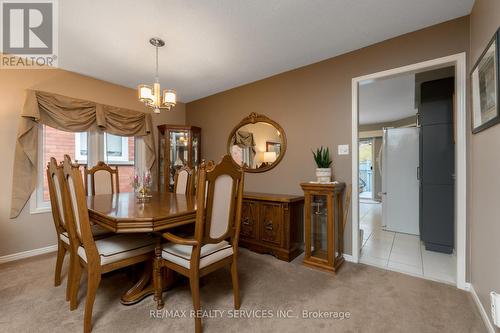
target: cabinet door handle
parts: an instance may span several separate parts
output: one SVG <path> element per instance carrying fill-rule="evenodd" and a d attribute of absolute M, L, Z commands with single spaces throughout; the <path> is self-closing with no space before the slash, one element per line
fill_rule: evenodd
<path fill-rule="evenodd" d="M 250 222 L 248 217 L 244 217 L 242 221 L 243 225 L 250 225 Z"/>
<path fill-rule="evenodd" d="M 272 221 L 268 221 L 265 225 L 265 229 L 271 231 L 273 230 L 273 223 Z"/>

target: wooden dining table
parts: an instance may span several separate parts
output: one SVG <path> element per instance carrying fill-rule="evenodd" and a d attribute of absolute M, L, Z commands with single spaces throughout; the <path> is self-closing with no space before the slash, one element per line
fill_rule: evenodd
<path fill-rule="evenodd" d="M 140 278 L 135 285 L 122 295 L 121 303 L 127 305 L 134 304 L 154 293 L 152 278 L 152 267 L 153 259 L 159 260 L 161 256 L 161 233 L 167 230 L 184 225 L 194 223 L 196 214 L 196 200 L 195 196 L 165 192 L 154 192 L 147 202 L 140 202 L 134 193 L 101 194 L 87 197 L 87 204 L 91 223 L 95 223 L 117 234 L 128 233 L 136 233 L 140 234 L 149 233 L 154 233 L 156 237 L 155 256 L 145 267 Z M 167 287 L 173 281 L 166 281 L 163 285 Z"/>

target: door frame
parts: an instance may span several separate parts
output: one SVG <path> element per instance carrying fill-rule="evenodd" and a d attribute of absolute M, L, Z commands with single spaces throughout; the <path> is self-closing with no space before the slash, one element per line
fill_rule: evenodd
<path fill-rule="evenodd" d="M 407 73 L 420 71 L 425 69 L 430 70 L 451 66 L 455 66 L 455 104 L 456 108 L 455 123 L 456 142 L 455 149 L 455 168 L 456 173 L 455 196 L 456 252 L 457 257 L 456 274 L 457 288 L 467 290 L 468 286 L 466 279 L 466 244 L 467 240 L 466 229 L 466 188 L 467 184 L 466 173 L 467 162 L 466 158 L 467 154 L 466 138 L 467 130 L 466 120 L 467 116 L 466 99 L 466 52 L 460 53 L 374 73 L 353 78 L 352 83 L 352 186 L 352 262 L 359 262 L 360 245 L 359 240 L 359 197 L 357 189 L 359 188 L 358 145 L 359 136 L 358 125 L 359 91 L 359 84 L 364 81 L 380 79 Z"/>

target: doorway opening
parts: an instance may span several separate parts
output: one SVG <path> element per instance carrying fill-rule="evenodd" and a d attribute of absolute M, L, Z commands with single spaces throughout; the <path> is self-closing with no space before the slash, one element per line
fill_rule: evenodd
<path fill-rule="evenodd" d="M 455 55 L 355 78 L 352 82 L 352 98 L 353 142 L 352 164 L 353 190 L 352 203 L 352 228 L 353 260 L 425 278 L 453 284 L 462 289 L 466 288 L 465 271 L 466 223 L 466 185 L 465 170 L 466 166 L 465 53 Z M 433 101 L 432 91 L 444 91 L 446 107 L 430 113 L 426 111 Z M 447 222 L 435 228 L 437 220 Z M 451 87 L 452 91 L 446 90 L 446 84 Z M 440 164 L 429 161 L 439 160 Z"/>

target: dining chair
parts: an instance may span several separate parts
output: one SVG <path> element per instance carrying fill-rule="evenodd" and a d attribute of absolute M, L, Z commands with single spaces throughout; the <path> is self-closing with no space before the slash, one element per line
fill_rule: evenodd
<path fill-rule="evenodd" d="M 62 190 L 63 174 L 62 166 L 58 165 L 56 159 L 52 156 L 47 166 L 47 177 L 51 209 L 57 237 L 57 255 L 55 271 L 54 285 L 58 287 L 61 283 L 61 274 L 62 266 L 66 253 L 71 251 L 70 246 L 69 234 L 68 234 L 63 207 L 63 198 L 66 193 Z M 66 300 L 69 301 L 70 282 L 70 272 L 68 275 L 66 293 Z"/>
<path fill-rule="evenodd" d="M 78 256 L 78 260 L 73 260 L 70 293 L 70 309 L 74 310 L 77 306 L 77 296 L 83 267 L 87 269 L 87 289 L 84 316 L 84 333 L 90 332 L 94 300 L 101 278 L 102 274 L 149 260 L 151 259 L 155 246 L 154 240 L 147 235 L 130 235 L 124 234 L 112 236 L 98 240 L 94 240 L 91 229 L 84 187 L 81 173 L 77 164 L 72 164 L 70 157 L 65 155 L 63 164 L 64 180 L 64 189 L 67 193 L 65 202 L 66 210 L 72 213 L 68 215 L 67 223 L 73 226 L 68 228 L 72 250 Z"/>
<path fill-rule="evenodd" d="M 88 195 L 105 194 L 119 193 L 119 180 L 118 167 L 113 168 L 108 165 L 103 161 L 99 161 L 95 166 L 89 169 L 85 165 L 84 168 L 85 190 Z M 89 177 L 90 179 L 90 188 L 89 185 Z"/>
<path fill-rule="evenodd" d="M 218 165 L 208 167 L 203 161 L 199 168 L 196 199 L 197 207 L 194 237 L 190 238 L 183 238 L 168 232 L 162 235 L 168 242 L 163 245 L 161 253 L 156 253 L 154 268 L 154 275 L 155 297 L 158 309 L 163 308 L 162 287 L 162 269 L 166 267 L 189 278 L 195 314 L 200 314 L 200 301 L 199 278 L 228 265 L 231 271 L 235 309 L 240 309 L 240 302 L 237 263 L 238 244 L 244 180 L 244 172 L 233 164 L 230 156 L 226 155 Z M 195 333 L 201 333 L 201 316 L 195 315 Z M 204 207 L 198 203 L 205 203 Z"/>
<path fill-rule="evenodd" d="M 53 157 L 51 157 L 47 166 L 47 178 L 52 215 L 55 227 L 58 243 L 54 285 L 58 287 L 61 283 L 61 276 L 62 266 L 66 253 L 70 252 L 70 261 L 73 260 L 73 255 L 71 252 L 70 239 L 68 231 L 69 225 L 65 223 L 67 218 L 65 214 L 64 203 L 66 193 L 63 189 L 62 185 L 64 181 L 63 167 L 60 163 L 58 166 L 57 160 Z M 95 239 L 100 239 L 108 236 L 112 233 L 98 225 L 92 225 L 91 230 Z M 68 273 L 66 296 L 66 300 L 70 301 L 69 297 L 71 276 L 71 269 Z"/>
<path fill-rule="evenodd" d="M 184 166 L 176 171 L 174 178 L 174 193 L 179 194 L 193 195 L 193 187 L 194 183 L 193 170 L 187 166 Z"/>

